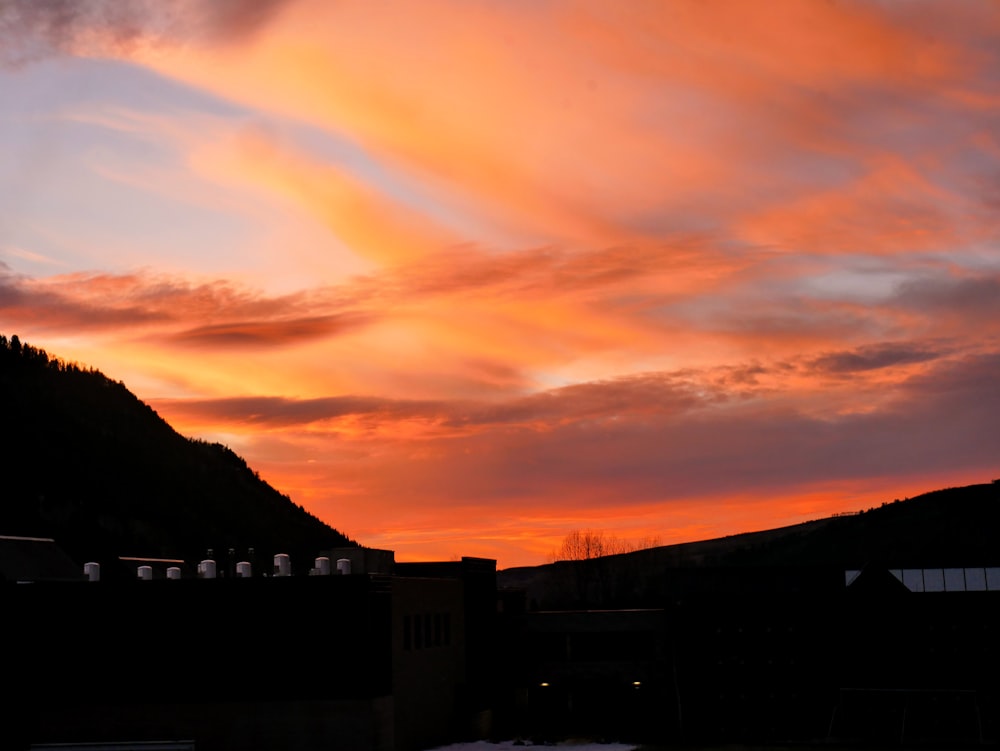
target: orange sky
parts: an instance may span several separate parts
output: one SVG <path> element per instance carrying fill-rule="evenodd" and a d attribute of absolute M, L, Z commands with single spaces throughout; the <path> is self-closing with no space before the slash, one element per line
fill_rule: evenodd
<path fill-rule="evenodd" d="M 121 380 L 184 434 L 227 443 L 282 492 L 365 545 L 395 549 L 400 560 L 486 555 L 506 566 L 543 562 L 569 530 L 585 528 L 674 542 L 786 524 L 997 476 L 1000 333 L 1000 8 L 987 0 L 705 2 L 380 2 L 300 0 L 14 2 L 0 16 L 0 330 Z"/>

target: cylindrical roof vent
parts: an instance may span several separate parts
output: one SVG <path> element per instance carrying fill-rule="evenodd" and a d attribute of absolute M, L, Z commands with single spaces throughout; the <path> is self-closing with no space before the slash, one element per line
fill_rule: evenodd
<path fill-rule="evenodd" d="M 198 573 L 200 578 L 207 579 L 212 579 L 216 578 L 217 572 L 216 562 L 211 559 L 202 560 L 198 565 Z"/>
<path fill-rule="evenodd" d="M 148 581 L 153 579 L 153 571 L 152 566 L 147 565 L 143 565 L 138 567 L 137 571 L 137 575 L 139 580 Z"/>
<path fill-rule="evenodd" d="M 181 571 L 180 567 L 175 566 L 171 566 L 166 569 L 167 580 L 177 580 L 181 579 Z"/>
<path fill-rule="evenodd" d="M 329 557 L 321 556 L 315 559 L 315 567 L 318 575 L 327 576 L 331 574 L 331 563 Z"/>
<path fill-rule="evenodd" d="M 84 574 L 90 582 L 100 581 L 100 564 L 96 562 L 87 562 L 84 566 Z"/>
<path fill-rule="evenodd" d="M 282 553 L 274 556 L 274 575 L 284 577 L 291 576 L 291 567 L 289 555 Z"/>
<path fill-rule="evenodd" d="M 351 563 L 350 559 L 345 558 L 341 558 L 337 560 L 337 570 L 338 574 L 343 575 L 351 575 Z"/>
<path fill-rule="evenodd" d="M 250 578 L 252 574 L 251 563 L 246 561 L 241 561 L 236 564 L 236 574 L 237 578 Z"/>

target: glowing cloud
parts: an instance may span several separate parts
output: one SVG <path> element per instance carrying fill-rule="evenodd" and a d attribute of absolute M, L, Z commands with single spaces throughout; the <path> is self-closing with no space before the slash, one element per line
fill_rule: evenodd
<path fill-rule="evenodd" d="M 285 493 L 362 542 L 396 548 L 402 559 L 494 554 L 503 565 L 540 562 L 571 528 L 597 527 L 626 538 L 657 535 L 667 542 L 777 525 L 874 504 L 938 485 L 982 481 L 996 473 L 1000 314 L 1000 13 L 992 2 L 778 2 L 474 3 L 443 0 L 390 5 L 312 0 L 211 2 L 14 1 L 0 10 L 0 191 L 0 316 L 6 332 L 119 377 L 185 433 L 229 443 Z"/>

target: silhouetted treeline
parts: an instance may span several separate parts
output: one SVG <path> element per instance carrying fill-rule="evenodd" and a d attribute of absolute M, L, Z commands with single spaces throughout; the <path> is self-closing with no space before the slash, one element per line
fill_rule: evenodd
<path fill-rule="evenodd" d="M 1000 550 L 996 542 L 996 531 L 1000 526 L 1000 480 L 990 483 L 933 491 L 911 499 L 895 500 L 856 514 L 848 514 L 786 527 L 710 540 L 654 548 L 582 561 L 561 561 L 543 566 L 499 571 L 499 585 L 526 589 L 530 603 L 536 608 L 625 607 L 658 607 L 668 594 L 683 590 L 690 581 L 701 587 L 710 570 L 720 580 L 712 586 L 724 588 L 729 581 L 738 592 L 740 578 L 734 572 L 794 567 L 802 571 L 864 569 L 867 565 L 897 568 L 1000 566 Z M 808 588 L 809 574 L 805 574 L 802 587 Z"/>
<path fill-rule="evenodd" d="M 0 336 L 0 404 L 5 448 L 0 453 L 0 534 L 52 537 L 77 560 L 116 559 L 119 555 L 200 559 L 212 547 L 222 559 L 230 548 L 241 559 L 252 546 L 262 561 L 275 552 L 287 552 L 307 568 L 307 560 L 322 549 L 354 543 L 264 482 L 237 454 L 220 444 L 184 438 L 119 382 L 112 381 L 98 371 L 62 361 L 13 337 Z"/>

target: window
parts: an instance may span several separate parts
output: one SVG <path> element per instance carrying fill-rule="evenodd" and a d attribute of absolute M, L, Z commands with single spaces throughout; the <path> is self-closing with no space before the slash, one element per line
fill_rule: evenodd
<path fill-rule="evenodd" d="M 443 646 L 449 646 L 451 642 L 451 614 L 446 612 L 403 615 L 403 649 L 408 651 Z"/>

